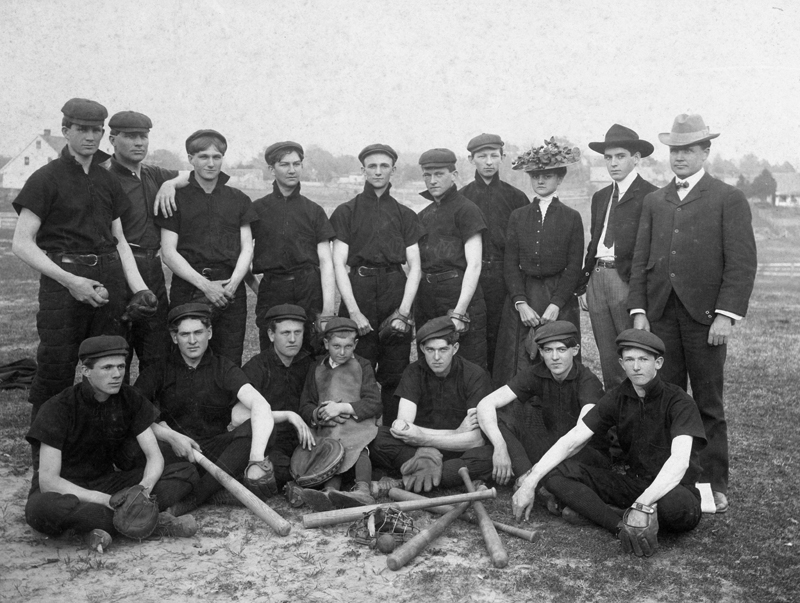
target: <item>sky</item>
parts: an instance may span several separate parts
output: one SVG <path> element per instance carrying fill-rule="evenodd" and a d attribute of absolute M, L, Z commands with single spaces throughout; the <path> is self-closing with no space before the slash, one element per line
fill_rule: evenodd
<path fill-rule="evenodd" d="M 676 114 L 700 113 L 712 131 L 721 133 L 712 150 L 727 159 L 753 153 L 776 164 L 788 160 L 800 167 L 800 4 L 791 0 L 757 0 L 638 2 L 452 0 L 405 1 L 147 0 L 124 2 L 58 0 L 0 1 L 0 154 L 15 155 L 45 128 L 60 132 L 61 106 L 71 97 L 91 98 L 105 105 L 111 114 L 121 110 L 141 111 L 152 118 L 151 149 L 164 148 L 183 153 L 183 140 L 198 128 L 215 128 L 228 137 L 228 161 L 248 160 L 272 142 L 288 139 L 353 156 L 368 143 L 385 142 L 403 153 L 447 146 L 464 156 L 468 139 L 482 132 L 495 132 L 516 146 L 538 144 L 553 135 L 565 136 L 588 154 L 587 142 L 601 140 L 612 123 L 625 124 L 656 145 L 655 158 L 667 159 L 667 148 L 658 143 L 657 133 L 669 131 Z"/>

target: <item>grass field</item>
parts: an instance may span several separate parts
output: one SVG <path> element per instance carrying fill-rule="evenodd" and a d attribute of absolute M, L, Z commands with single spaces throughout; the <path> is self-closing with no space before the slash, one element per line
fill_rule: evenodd
<path fill-rule="evenodd" d="M 401 601 L 723 601 L 794 602 L 800 598 L 800 504 L 797 492 L 800 479 L 800 410 L 798 399 L 800 340 L 800 279 L 759 276 L 747 318 L 736 327 L 726 366 L 726 402 L 729 424 L 731 459 L 730 512 L 721 516 L 705 516 L 697 529 L 683 536 L 661 535 L 661 548 L 651 560 L 624 556 L 608 534 L 596 528 L 574 528 L 536 508 L 533 518 L 543 537 L 534 544 L 504 537 L 512 561 L 504 571 L 490 568 L 478 532 L 473 530 L 459 530 L 446 545 L 437 542 L 406 571 L 390 576 L 372 576 L 379 589 L 368 591 L 362 575 L 323 565 L 297 577 L 327 584 L 327 598 L 303 590 L 285 577 L 254 576 L 258 569 L 245 571 L 243 550 L 270 564 L 302 569 L 311 557 L 292 548 L 295 544 L 269 540 L 269 553 L 240 548 L 230 562 L 196 576 L 196 600 L 364 600 L 378 598 Z M 11 231 L 0 230 L 1 317 L 0 363 L 35 354 L 35 322 L 37 278 L 10 253 Z M 24 528 L 21 511 L 24 499 L 0 508 L 0 535 L 13 529 L 25 534 L 0 549 L 0 600 L 39 600 L 31 594 L 45 575 L 29 569 L 27 586 L 24 579 L 3 580 L 3 573 L 20 567 L 15 556 L 21 550 L 41 551 L 42 542 Z M 30 450 L 24 441 L 29 409 L 24 391 L 0 391 L 0 476 L 29 476 Z M 102 584 L 109 589 L 118 576 L 110 570 L 125 551 L 113 549 L 100 560 L 75 555 L 46 561 L 53 564 L 53 580 L 60 576 L 85 593 L 74 600 L 92 600 Z M 760 261 L 800 262 L 794 221 L 786 227 L 786 237 L 763 216 L 758 216 Z M 216 509 L 198 517 L 203 527 L 199 540 L 203 544 L 227 537 L 231 525 L 219 527 L 223 513 Z M 511 523 L 508 487 L 487 507 L 495 520 Z M 587 320 L 583 338 L 586 364 L 600 372 Z M 182 559 L 180 566 L 189 572 L 205 559 L 203 550 Z M 147 576 L 151 543 L 143 543 L 135 554 Z M 274 508 L 296 523 L 300 516 L 277 499 Z M 256 337 L 251 324 L 245 358 L 256 352 Z M 325 531 L 324 540 L 343 538 L 340 531 Z M 354 564 L 357 553 L 347 552 L 340 561 Z M 262 532 L 255 532 L 248 542 L 255 546 Z M 257 587 L 269 595 L 254 597 Z"/>

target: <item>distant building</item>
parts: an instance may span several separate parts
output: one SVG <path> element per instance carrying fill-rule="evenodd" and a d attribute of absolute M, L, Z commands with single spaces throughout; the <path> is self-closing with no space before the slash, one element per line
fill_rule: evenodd
<path fill-rule="evenodd" d="M 800 206 L 800 173 L 773 173 L 772 175 L 776 182 L 776 190 L 771 200 L 774 206 L 792 207 L 796 207 Z"/>
<path fill-rule="evenodd" d="M 42 134 L 36 136 L 23 150 L 0 169 L 0 188 L 7 190 L 3 192 L 7 195 L 12 191 L 19 191 L 33 172 L 42 167 L 59 156 L 63 148 L 67 143 L 66 139 L 60 136 L 53 136 L 50 129 L 45 129 Z"/>
<path fill-rule="evenodd" d="M 359 185 L 364 183 L 365 179 L 363 174 L 357 173 L 353 173 L 346 176 L 340 177 L 337 179 L 338 184 L 342 184 Z"/>
<path fill-rule="evenodd" d="M 229 186 L 240 189 L 257 190 L 266 190 L 267 187 L 262 170 L 257 168 L 250 169 L 224 169 L 223 171 L 231 177 L 227 184 Z"/>

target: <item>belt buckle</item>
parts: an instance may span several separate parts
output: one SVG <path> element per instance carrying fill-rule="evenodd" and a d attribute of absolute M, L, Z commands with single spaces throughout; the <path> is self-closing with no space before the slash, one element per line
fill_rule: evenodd
<path fill-rule="evenodd" d="M 201 275 L 205 278 L 209 280 L 211 280 L 211 275 L 212 269 L 207 267 L 201 270 Z"/>
<path fill-rule="evenodd" d="M 425 278 L 427 283 L 428 282 L 430 284 L 436 280 L 436 277 L 437 275 L 433 273 L 426 273 Z M 433 281 L 431 277 L 435 277 Z"/>
<path fill-rule="evenodd" d="M 99 256 L 96 254 L 85 254 L 78 257 L 85 258 L 91 258 L 92 263 L 85 263 L 84 265 L 92 267 L 97 266 L 97 265 L 99 261 Z"/>
<path fill-rule="evenodd" d="M 369 275 L 362 273 L 362 269 L 367 268 L 364 266 L 359 266 L 357 270 L 357 271 L 358 276 L 365 277 Z"/>

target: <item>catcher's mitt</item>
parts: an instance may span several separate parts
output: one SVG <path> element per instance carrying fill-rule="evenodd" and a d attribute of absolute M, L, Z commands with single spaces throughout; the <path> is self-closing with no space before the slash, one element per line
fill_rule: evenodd
<path fill-rule="evenodd" d="M 267 458 L 259 462 L 253 461 L 248 462 L 247 466 L 244 472 L 243 483 L 247 489 L 257 496 L 260 500 L 264 501 L 278 492 L 273 465 L 269 459 Z M 266 473 L 261 477 L 256 479 L 252 479 L 247 476 L 248 471 L 252 465 L 258 466 Z"/>
<path fill-rule="evenodd" d="M 413 318 L 402 314 L 399 309 L 397 309 L 382 322 L 379 328 L 379 341 L 385 344 L 410 342 L 412 338 L 414 322 Z M 401 321 L 402 328 L 397 328 L 392 324 L 397 321 Z"/>
<path fill-rule="evenodd" d="M 148 496 L 143 486 L 139 484 L 117 492 L 111 498 L 109 504 L 114 509 L 113 524 L 118 532 L 130 538 L 143 539 L 151 535 L 158 523 L 159 511 L 155 497 Z"/>
<path fill-rule="evenodd" d="M 419 532 L 419 528 L 415 527 L 413 520 L 409 515 L 394 507 L 384 508 L 380 507 L 362 515 L 360 519 L 351 524 L 346 534 L 358 543 L 367 545 L 371 548 L 375 547 L 378 534 L 387 533 L 393 536 L 397 545 L 409 540 Z"/>
<path fill-rule="evenodd" d="M 311 450 L 298 446 L 293 453 L 290 465 L 290 472 L 298 486 L 305 488 L 321 485 L 335 475 L 343 461 L 345 453 L 344 445 L 338 440 L 331 438 L 321 438 Z"/>
<path fill-rule="evenodd" d="M 623 549 L 627 554 L 632 552 L 637 556 L 651 556 L 658 547 L 657 535 L 658 531 L 657 504 L 651 507 L 635 502 L 631 507 L 626 510 L 620 525 L 619 537 Z"/>
<path fill-rule="evenodd" d="M 122 321 L 135 322 L 149 319 L 156 313 L 158 306 L 158 300 L 156 295 L 149 289 L 144 289 L 133 294 L 132 298 L 127 305 L 125 312 L 122 317 Z"/>

